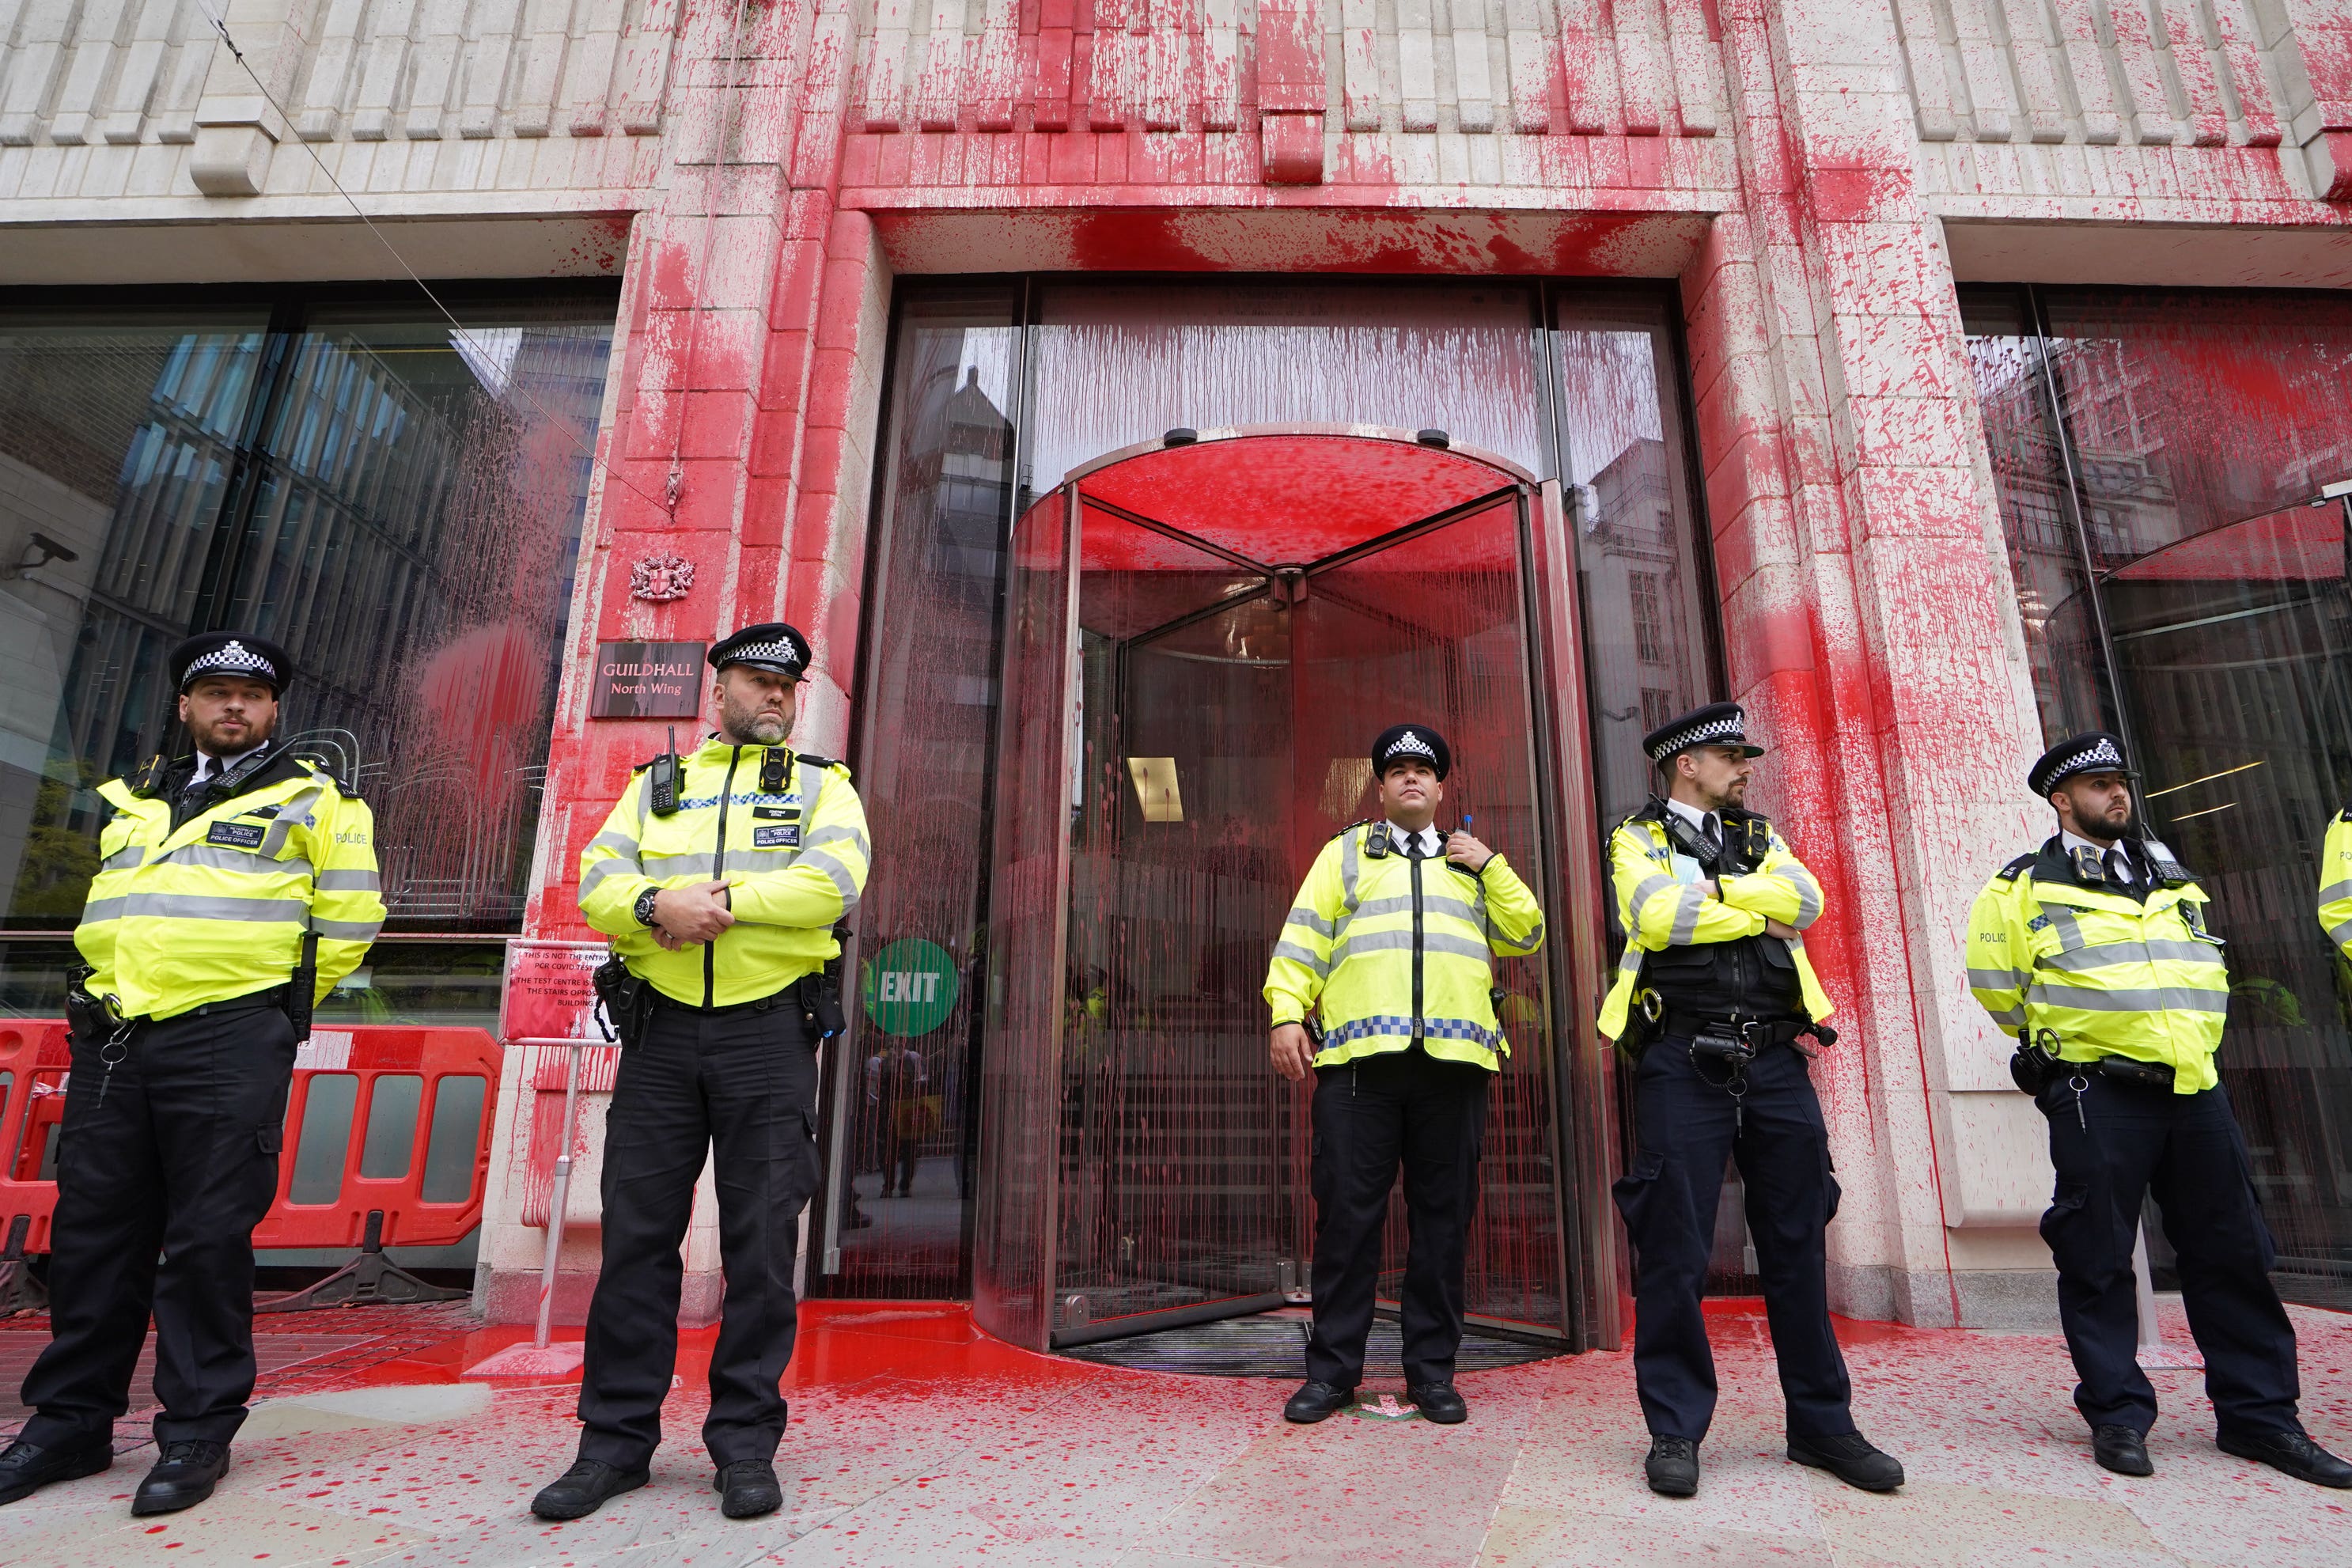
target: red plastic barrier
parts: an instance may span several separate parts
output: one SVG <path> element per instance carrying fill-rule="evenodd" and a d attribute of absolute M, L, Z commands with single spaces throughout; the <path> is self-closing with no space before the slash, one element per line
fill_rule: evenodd
<path fill-rule="evenodd" d="M 487 1030 L 359 1025 L 347 1029 L 319 1027 L 302 1049 L 294 1072 L 277 1198 L 253 1237 L 257 1247 L 359 1247 L 372 1210 L 383 1215 L 382 1244 L 389 1246 L 447 1245 L 460 1240 L 479 1224 L 499 1070 L 499 1052 Z M 17 1215 L 28 1216 L 25 1252 L 47 1252 L 55 1198 L 54 1148 L 69 1057 L 66 1025 L 43 1019 L 0 1022 L 0 1238 L 9 1236 Z M 428 1155 L 437 1122 L 453 1137 L 466 1104 L 478 1106 L 465 1193 L 426 1194 Z M 314 1100 L 319 1104 L 318 1148 L 303 1147 Z M 351 1100 L 339 1151 L 330 1146 L 345 1096 Z M 310 1190 L 326 1171 L 336 1173 L 327 1192 Z"/>

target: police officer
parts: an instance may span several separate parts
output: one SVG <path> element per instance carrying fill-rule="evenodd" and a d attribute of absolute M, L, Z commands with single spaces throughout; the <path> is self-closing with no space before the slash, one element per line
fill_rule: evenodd
<path fill-rule="evenodd" d="M 799 630 L 774 621 L 747 626 L 711 649 L 718 730 L 688 757 L 660 756 L 644 767 L 581 856 L 580 906 L 591 925 L 608 934 L 633 983 L 620 1008 L 624 1046 L 604 1143 L 602 1266 L 586 1327 L 578 1462 L 534 1498 L 532 1511 L 548 1520 L 575 1519 L 646 1481 L 676 1357 L 682 1256 L 697 1179 L 709 1154 L 717 1191 L 725 1284 L 720 1331 L 709 1364 L 710 1407 L 702 1433 L 725 1515 L 740 1519 L 775 1511 L 782 1500 L 772 1460 L 787 1419 L 780 1385 L 795 1338 L 794 1267 L 800 1214 L 816 1186 L 817 1039 L 840 1028 L 835 929 L 856 905 L 870 855 L 863 808 L 845 765 L 787 744 L 811 649 Z"/>
<path fill-rule="evenodd" d="M 2317 912 L 2319 921 L 2336 955 L 2337 973 L 2348 1025 L 2352 1025 L 2352 806 L 2347 806 L 2329 826 L 2322 846 Z"/>
<path fill-rule="evenodd" d="M 1904 1484 L 1903 1467 L 1857 1433 L 1850 1410 L 1850 1380 L 1829 1321 L 1824 1234 L 1839 1199 L 1802 1037 L 1834 1040 L 1823 1025 L 1832 1009 L 1805 953 L 1802 933 L 1822 910 L 1822 885 L 1765 818 L 1743 808 L 1759 747 L 1748 742 L 1741 707 L 1726 701 L 1698 708 L 1648 733 L 1642 743 L 1667 786 L 1614 830 L 1609 842 L 1613 900 L 1627 942 L 1598 1028 L 1639 1056 L 1635 1075 L 1636 1143 L 1630 1170 L 1613 1189 L 1636 1253 L 1635 1380 L 1653 1444 L 1643 1468 L 1650 1488 L 1664 1496 L 1692 1496 L 1717 1391 L 1701 1301 L 1727 1156 L 1737 1160 L 1787 1410 L 1787 1456 L 1869 1491 L 1889 1491 Z"/>
<path fill-rule="evenodd" d="M 2056 1188 L 2040 1228 L 2058 1267 L 2061 1321 L 2079 1379 L 2074 1403 L 2092 1427 L 2095 1462 L 2121 1475 L 2153 1474 L 2144 1439 L 2158 1413 L 2154 1391 L 2138 1364 L 2134 1244 L 2146 1194 L 2153 1191 L 2175 1251 L 2193 1338 L 2203 1353 L 2221 1448 L 2318 1485 L 2352 1488 L 2352 1468 L 2312 1442 L 2298 1422 L 2295 1334 L 2267 1275 L 2275 1257 L 2250 1176 L 2245 1145 L 2213 1065 L 2230 993 L 2221 945 L 2205 926 L 2206 894 L 2160 842 L 2137 834 L 2127 759 L 2116 736 L 2094 731 L 2053 745 L 2028 771 L 2029 787 L 2056 809 L 2060 834 L 1996 872 L 1971 909 L 1966 963 L 1973 995 L 2021 1041 L 2011 1069 L 2047 1118 Z"/>
<path fill-rule="evenodd" d="M 152 1310 L 156 1334 L 154 1438 L 161 1456 L 134 1494 L 134 1515 L 183 1510 L 212 1495 L 254 1386 L 252 1232 L 274 1200 L 291 1069 L 312 1005 L 360 963 L 383 919 L 370 809 L 323 764 L 274 738 L 291 668 L 282 648 L 252 635 L 220 633 L 184 640 L 168 660 L 194 752 L 100 787 L 110 813 L 100 837 L 100 864 L 74 938 L 85 963 L 70 991 L 71 1070 L 58 1150 L 50 1274 L 53 1338 L 26 1378 L 21 1399 L 36 1412 L 0 1459 L 0 1503 L 49 1483 L 109 1468 L 112 1424 L 123 1412 Z"/>
<path fill-rule="evenodd" d="M 1360 1378 L 1374 1301 L 1387 1201 L 1402 1163 L 1411 1236 L 1401 1313 L 1408 1394 L 1424 1419 L 1450 1425 L 1466 1420 L 1466 1405 L 1453 1382 L 1463 1323 L 1465 1237 L 1475 1210 L 1489 1083 L 1508 1047 L 1497 1022 L 1491 954 L 1531 954 L 1544 939 L 1539 907 L 1508 862 L 1463 829 L 1443 835 L 1434 825 L 1452 763 L 1449 744 L 1431 727 L 1405 723 L 1382 731 L 1370 749 L 1383 820 L 1349 826 L 1320 851 L 1287 916 L 1263 992 L 1272 1010 L 1271 1058 L 1276 1071 L 1295 1081 L 1314 1070 L 1312 1182 L 1318 1221 L 1311 1279 L 1314 1325 L 1306 1353 L 1307 1379 L 1285 1407 L 1290 1422 L 1317 1423 L 1348 1405 Z"/>

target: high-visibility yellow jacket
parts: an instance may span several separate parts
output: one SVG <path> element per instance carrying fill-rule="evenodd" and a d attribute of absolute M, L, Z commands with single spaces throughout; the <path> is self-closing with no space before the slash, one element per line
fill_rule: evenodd
<path fill-rule="evenodd" d="M 2318 919 L 2331 943 L 2347 962 L 2352 962 L 2352 807 L 2347 807 L 2330 826 L 2325 837 L 2320 859 Z"/>
<path fill-rule="evenodd" d="M 1315 1061 L 1319 1068 L 1407 1048 L 1419 1037 L 1430 1056 L 1496 1069 L 1508 1047 L 1493 1009 L 1491 954 L 1524 955 L 1540 949 L 1544 934 L 1540 910 L 1532 893 L 1499 853 L 1475 875 L 1438 857 L 1414 859 L 1387 838 L 1388 826 L 1355 824 L 1334 837 L 1319 853 L 1289 911 L 1263 989 L 1275 1024 L 1297 1023 L 1318 1013 L 1325 1034 Z M 1367 855 L 1368 839 L 1382 835 L 1386 854 Z"/>
<path fill-rule="evenodd" d="M 299 963 L 306 931 L 319 935 L 314 1003 L 357 967 L 384 920 L 371 813 L 364 802 L 344 791 L 323 764 L 287 750 L 264 762 L 236 795 L 173 827 L 168 796 L 142 797 L 123 779 L 110 780 L 98 792 L 113 810 L 100 835 L 101 868 L 92 881 L 74 942 L 94 973 L 86 984 L 92 995 L 113 996 L 124 1017 L 169 1018 L 201 1005 L 284 986 Z"/>
<path fill-rule="evenodd" d="M 2154 889 L 2144 901 L 2082 881 L 2056 837 L 2037 853 L 2011 862 L 1988 883 L 1970 910 L 1966 962 L 1969 986 L 1978 1002 L 2006 1029 L 2050 1030 L 2063 1059 L 2084 1061 L 2112 1054 L 2173 1068 L 2175 1092 L 2188 1094 L 2212 1088 L 2219 1080 L 2211 1059 L 2221 1037 L 2230 994 L 2221 945 L 2205 929 L 2202 909 L 2208 896 L 2193 882 Z"/>
<path fill-rule="evenodd" d="M 1641 987 L 1644 954 L 1675 945 L 1717 943 L 1764 935 L 1768 918 L 1803 931 L 1817 919 L 1824 905 L 1820 882 L 1767 823 L 1769 849 L 1753 872 L 1717 877 L 1717 895 L 1710 897 L 1674 876 L 1674 848 L 1664 824 L 1647 812 L 1628 819 L 1614 829 L 1610 843 L 1612 887 L 1619 921 L 1628 939 L 1596 1027 L 1602 1037 L 1613 1040 L 1624 1034 L 1634 995 Z M 1825 1021 L 1834 1009 L 1811 964 L 1801 936 L 1787 940 L 1807 1016 L 1816 1023 Z"/>
<path fill-rule="evenodd" d="M 581 856 L 578 902 L 591 927 L 608 935 L 629 969 L 669 999 L 692 1007 L 729 1006 L 770 996 L 823 966 L 840 952 L 831 928 L 855 909 L 867 874 L 870 850 L 863 808 L 845 764 L 796 752 L 787 746 L 734 745 L 713 735 L 682 762 L 677 812 L 667 816 L 653 814 L 649 778 L 643 767 Z M 729 905 L 736 922 L 711 942 L 666 952 L 634 911 L 642 892 L 714 880 L 730 882 Z"/>

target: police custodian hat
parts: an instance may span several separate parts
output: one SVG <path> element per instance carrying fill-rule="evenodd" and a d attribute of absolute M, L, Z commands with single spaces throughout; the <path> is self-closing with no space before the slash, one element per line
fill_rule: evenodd
<path fill-rule="evenodd" d="M 1450 747 L 1443 736 L 1426 725 L 1401 724 L 1381 731 L 1370 751 L 1375 777 L 1383 776 L 1390 766 L 1400 761 L 1420 760 L 1428 763 L 1441 782 L 1449 775 L 1452 759 Z"/>
<path fill-rule="evenodd" d="M 169 656 L 168 663 L 176 690 L 184 693 L 196 681 L 211 675 L 250 679 L 268 685 L 274 694 L 282 694 L 293 673 L 291 663 L 284 650 L 275 643 L 247 633 L 213 632 L 192 637 L 179 643 Z"/>
<path fill-rule="evenodd" d="M 2047 750 L 2030 769 L 2027 777 L 2030 789 L 2038 796 L 2047 796 L 2063 779 L 2087 773 L 2118 773 L 2129 777 L 2137 774 L 2129 765 L 2121 740 L 2111 732 L 2094 731 L 2070 737 Z"/>
<path fill-rule="evenodd" d="M 707 658 L 715 670 L 722 670 L 730 665 L 743 665 L 783 674 L 796 679 L 805 671 L 812 660 L 811 647 L 800 630 L 780 621 L 750 625 L 713 647 Z"/>
<path fill-rule="evenodd" d="M 1736 702 L 1723 701 L 1705 705 L 1680 715 L 1643 736 L 1643 747 L 1654 764 L 1662 764 L 1682 752 L 1703 746 L 1724 745 L 1739 747 L 1748 758 L 1764 755 L 1764 748 L 1749 742 L 1745 733 L 1743 708 Z"/>

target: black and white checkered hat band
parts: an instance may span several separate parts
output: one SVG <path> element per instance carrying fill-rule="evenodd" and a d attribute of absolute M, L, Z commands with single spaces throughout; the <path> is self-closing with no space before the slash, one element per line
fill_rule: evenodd
<path fill-rule="evenodd" d="M 232 640 L 221 647 L 202 656 L 192 661 L 183 678 L 183 686 L 204 676 L 214 674 L 256 675 L 275 682 L 278 676 L 274 664 L 266 657 L 247 647 L 240 642 Z"/>
<path fill-rule="evenodd" d="M 778 639 L 761 643 L 750 644 L 730 651 L 725 657 L 729 663 L 740 662 L 782 666 L 798 668 L 803 662 L 799 649 L 789 641 Z"/>
<path fill-rule="evenodd" d="M 1434 761 L 1436 756 L 1435 749 L 1415 731 L 1407 731 L 1390 745 L 1382 762 L 1390 761 L 1401 755 L 1417 755 Z"/>
<path fill-rule="evenodd" d="M 1699 722 L 1669 735 L 1654 746 L 1651 754 L 1653 762 L 1660 762 L 1684 750 L 1711 743 L 1745 744 L 1744 720 L 1736 716 L 1723 716 Z"/>
<path fill-rule="evenodd" d="M 2053 784 L 2084 772 L 2106 770 L 2122 771 L 2126 765 L 2116 744 L 2103 737 L 2093 745 L 2067 759 L 2053 770 L 2050 780 Z"/>

